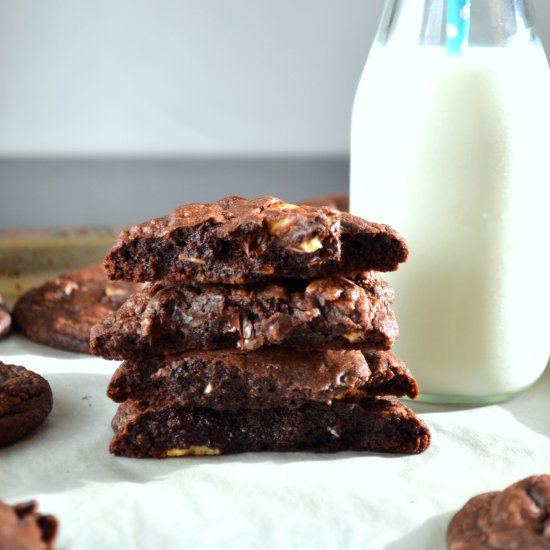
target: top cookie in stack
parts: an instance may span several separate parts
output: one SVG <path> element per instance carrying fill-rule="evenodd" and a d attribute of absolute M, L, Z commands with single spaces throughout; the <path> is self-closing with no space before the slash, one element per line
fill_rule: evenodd
<path fill-rule="evenodd" d="M 409 255 L 405 242 L 391 227 L 374 223 L 325 207 L 293 206 L 271 196 L 250 200 L 230 196 L 210 205 L 195 204 L 178 207 L 170 215 L 141 224 L 123 233 L 104 261 L 111 278 L 147 282 L 143 290 L 131 297 L 121 309 L 92 329 L 91 351 L 106 358 L 126 359 L 113 378 L 108 395 L 123 403 L 113 421 L 115 433 L 110 450 L 118 455 L 163 457 L 250 451 L 322 451 L 359 450 L 419 453 L 429 445 L 429 430 L 404 405 L 381 396 L 391 394 L 416 396 L 419 391 L 408 369 L 388 351 L 399 331 L 391 307 L 393 291 L 374 271 L 392 271 Z"/>
<path fill-rule="evenodd" d="M 202 283 L 247 284 L 282 278 L 310 279 L 335 275 L 351 276 L 364 271 L 393 271 L 409 257 L 405 240 L 389 226 L 369 222 L 355 216 L 326 207 L 295 206 L 274 197 L 263 197 L 252 200 L 231 196 L 212 204 L 191 204 L 178 207 L 169 215 L 140 224 L 122 233 L 116 245 L 107 255 L 104 264 L 111 279 L 122 279 L 142 282 L 173 281 L 194 281 Z"/>

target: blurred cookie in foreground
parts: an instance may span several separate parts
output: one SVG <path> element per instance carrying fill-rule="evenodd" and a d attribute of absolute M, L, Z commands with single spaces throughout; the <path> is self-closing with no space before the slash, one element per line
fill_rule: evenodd
<path fill-rule="evenodd" d="M 44 422 L 52 409 L 53 401 L 50 385 L 43 377 L 21 366 L 5 364 L 0 361 L 0 447 L 15 442 L 33 431 Z"/>
<path fill-rule="evenodd" d="M 9 334 L 11 329 L 12 320 L 11 319 L 11 315 L 9 311 L 5 305 L 1 295 L 0 296 L 0 339 L 6 338 Z"/>
<path fill-rule="evenodd" d="M 484 493 L 469 500 L 461 510 L 451 520 L 447 534 L 447 542 L 449 550 L 482 550 L 513 549 L 517 550 L 550 549 L 550 475 L 539 475 L 524 479 L 499 492 Z"/>
<path fill-rule="evenodd" d="M 10 506 L 0 501 L 0 549 L 5 550 L 52 550 L 58 527 L 58 523 L 55 517 L 51 515 L 42 515 L 37 512 L 37 503 L 33 501 L 17 504 Z"/>
<path fill-rule="evenodd" d="M 113 282 L 108 280 L 106 272 L 101 265 L 92 265 L 47 281 L 23 294 L 16 303 L 13 310 L 13 319 L 15 327 L 26 336 L 35 342 L 59 349 L 84 353 L 90 353 L 90 331 L 92 326 L 98 323 L 105 317 L 118 309 L 131 294 L 140 287 L 132 282 Z"/>
<path fill-rule="evenodd" d="M 325 206 L 344 212 L 349 212 L 349 194 L 348 193 L 344 194 L 336 194 L 326 195 L 314 197 L 309 198 L 300 202 L 300 205 L 319 206 Z"/>

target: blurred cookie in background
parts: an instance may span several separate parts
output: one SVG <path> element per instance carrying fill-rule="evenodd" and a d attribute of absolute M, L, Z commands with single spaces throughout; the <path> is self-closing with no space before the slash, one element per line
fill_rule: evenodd
<path fill-rule="evenodd" d="M 325 195 L 316 197 L 312 197 L 308 199 L 301 201 L 299 205 L 322 206 L 327 206 L 343 212 L 349 212 L 349 194 L 347 193 L 345 194 L 337 194 Z"/>
<path fill-rule="evenodd" d="M 2 295 L 0 295 L 0 340 L 7 337 L 11 330 L 11 326 L 12 322 L 11 315 L 5 304 L 3 300 Z"/>
<path fill-rule="evenodd" d="M 32 341 L 58 349 L 83 353 L 90 353 L 90 328 L 121 306 L 141 285 L 131 282 L 115 282 L 109 280 L 103 267 L 99 264 L 86 267 L 47 281 L 23 294 L 17 301 L 13 310 L 14 326 Z"/>

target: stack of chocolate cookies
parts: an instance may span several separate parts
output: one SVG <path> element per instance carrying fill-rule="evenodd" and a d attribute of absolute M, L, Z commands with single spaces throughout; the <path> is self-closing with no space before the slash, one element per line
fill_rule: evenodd
<path fill-rule="evenodd" d="M 107 394 L 120 405 L 113 421 L 114 437 L 109 448 L 113 454 L 132 457 L 166 457 L 222 454 L 252 451 L 304 451 L 327 452 L 350 450 L 417 454 L 429 447 L 429 429 L 410 409 L 387 395 L 415 397 L 419 392 L 415 381 L 403 363 L 388 351 L 399 333 L 392 309 L 393 291 L 376 272 L 395 270 L 409 255 L 405 242 L 392 228 L 325 207 L 294 206 L 270 196 L 248 201 L 239 197 L 227 197 L 213 204 L 194 204 L 177 207 L 170 215 L 142 223 L 123 233 L 103 264 L 112 279 L 147 283 L 120 308 L 91 330 L 91 352 L 108 359 L 125 359 L 111 380 Z"/>

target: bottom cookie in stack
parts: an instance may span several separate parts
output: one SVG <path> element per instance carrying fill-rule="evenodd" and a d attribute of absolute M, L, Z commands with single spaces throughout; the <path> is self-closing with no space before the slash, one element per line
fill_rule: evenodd
<path fill-rule="evenodd" d="M 109 448 L 113 454 L 131 457 L 168 457 L 266 451 L 278 452 L 301 451 L 323 452 L 364 451 L 414 454 L 422 452 L 429 446 L 430 434 L 426 425 L 406 406 L 386 395 L 417 397 L 418 388 L 406 366 L 391 353 L 350 351 L 302 352 L 285 349 L 266 349 L 248 353 L 231 350 L 194 352 L 160 358 L 148 358 L 124 362 L 113 376 L 108 391 L 109 397 L 121 403 L 113 421 L 114 437 Z"/>

